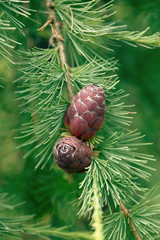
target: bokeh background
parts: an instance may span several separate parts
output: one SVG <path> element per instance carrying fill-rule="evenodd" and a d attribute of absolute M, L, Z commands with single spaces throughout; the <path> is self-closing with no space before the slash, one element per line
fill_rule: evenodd
<path fill-rule="evenodd" d="M 135 104 L 134 110 L 138 113 L 134 116 L 133 125 L 134 127 L 139 129 L 146 136 L 144 141 L 153 143 L 153 145 L 145 148 L 144 151 L 152 155 L 154 155 L 157 160 L 153 165 L 157 170 L 152 177 L 149 184 L 153 185 L 160 184 L 160 49 L 148 49 L 141 47 L 135 48 L 122 43 L 121 47 L 117 47 L 115 50 L 115 55 L 118 60 L 119 58 L 119 76 L 121 81 L 120 86 L 130 94 L 128 100 L 130 104 Z M 115 16 L 116 20 L 128 25 L 128 29 L 133 31 L 137 30 L 142 31 L 148 27 L 150 27 L 147 34 L 151 34 L 160 31 L 160 1 L 158 0 L 153 1 L 149 0 L 145 1 L 141 0 L 117 1 L 115 3 L 117 12 Z"/>
<path fill-rule="evenodd" d="M 48 222 L 51 215 L 46 213 L 52 209 L 54 213 L 54 226 L 62 226 L 62 224 L 73 224 L 76 220 L 77 207 L 73 203 L 72 207 L 75 206 L 74 214 L 70 215 L 68 210 L 64 216 L 61 210 L 65 205 L 69 198 L 72 199 L 72 193 L 74 196 L 74 190 L 78 188 L 77 181 L 74 185 L 70 186 L 66 184 L 66 180 L 63 175 L 61 181 L 59 176 L 55 175 L 50 175 L 47 179 L 48 170 L 38 171 L 34 172 L 34 159 L 30 158 L 26 160 L 22 159 L 26 149 L 16 149 L 21 141 L 14 138 L 18 136 L 18 130 L 24 121 L 24 116 L 20 115 L 18 106 L 20 102 L 16 100 L 17 83 L 13 81 L 18 77 L 18 67 L 19 56 L 13 52 L 13 59 L 16 63 L 6 65 L 4 61 L 0 60 L 0 94 L 1 99 L 0 104 L 0 190 L 7 192 L 12 195 L 16 193 L 16 198 L 18 202 L 25 201 L 26 203 L 24 211 L 28 214 L 36 214 L 43 217 Z M 114 53 L 113 54 L 119 61 L 119 69 L 117 72 L 121 81 L 117 88 L 123 88 L 129 95 L 126 101 L 129 105 L 135 104 L 132 111 L 137 112 L 134 118 L 131 128 L 138 128 L 142 134 L 146 134 L 145 141 L 154 143 L 152 145 L 144 148 L 145 153 L 153 155 L 158 160 L 151 165 L 158 171 L 154 172 L 148 184 L 149 187 L 160 183 L 160 85 L 160 48 L 152 49 L 131 46 L 121 42 L 113 46 Z M 160 0 L 120 0 L 122 1 L 115 0 L 114 8 L 117 12 L 111 19 L 122 25 L 128 25 L 128 30 L 143 30 L 149 26 L 148 35 L 160 31 Z M 46 21 L 46 15 L 33 12 L 32 16 L 35 21 L 22 19 L 26 26 L 24 30 L 26 37 L 17 32 L 13 32 L 13 38 L 23 43 L 21 46 L 16 46 L 16 50 L 25 50 L 30 49 L 35 46 L 44 48 L 48 47 L 48 40 L 50 35 L 50 31 L 40 32 L 36 30 Z M 30 8 L 35 9 L 45 10 L 44 1 L 35 0 L 31 0 Z M 48 195 L 44 196 L 40 189 L 45 189 L 52 182 L 57 182 L 48 191 Z M 66 190 L 69 194 L 65 200 Z M 56 196 L 54 196 L 54 188 L 56 188 Z M 82 223 L 79 221 L 79 229 Z M 57 193 L 57 188 L 61 189 Z M 80 178 L 79 176 L 74 178 Z"/>

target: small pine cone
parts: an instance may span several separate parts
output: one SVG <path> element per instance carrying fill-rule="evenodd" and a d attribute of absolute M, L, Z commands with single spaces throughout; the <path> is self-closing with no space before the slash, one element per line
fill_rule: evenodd
<path fill-rule="evenodd" d="M 84 172 L 86 167 L 87 167 L 90 165 L 91 161 L 92 152 L 90 147 L 84 142 L 73 136 L 74 137 L 64 137 L 58 140 L 58 141 L 54 147 L 53 150 L 54 159 L 56 164 L 65 171 L 69 173 L 77 173 Z"/>
<path fill-rule="evenodd" d="M 64 122 L 65 126 L 71 130 L 72 134 L 84 140 L 89 140 L 89 139 L 94 137 L 98 130 L 102 127 L 105 117 L 106 111 L 105 98 L 105 94 L 102 88 L 96 85 L 89 85 L 91 86 L 84 87 L 73 99 L 70 106 L 66 112 L 64 119 Z"/>

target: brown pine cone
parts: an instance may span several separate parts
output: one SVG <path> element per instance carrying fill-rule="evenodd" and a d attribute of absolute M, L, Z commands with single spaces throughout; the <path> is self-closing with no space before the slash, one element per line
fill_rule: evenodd
<path fill-rule="evenodd" d="M 90 147 L 84 142 L 73 136 L 74 137 L 66 137 L 59 139 L 55 146 L 54 145 L 53 151 L 54 159 L 56 164 L 65 171 L 69 173 L 77 173 L 84 172 L 86 167 L 88 167 L 89 166 L 91 162 L 91 158 L 92 152 Z"/>
<path fill-rule="evenodd" d="M 87 140 L 94 137 L 98 130 L 102 127 L 105 117 L 106 111 L 105 98 L 105 94 L 102 88 L 96 85 L 89 85 L 91 86 L 84 87 L 73 99 L 70 106 L 66 112 L 64 119 L 64 123 L 66 127 L 70 129 L 73 135 L 82 139 Z"/>

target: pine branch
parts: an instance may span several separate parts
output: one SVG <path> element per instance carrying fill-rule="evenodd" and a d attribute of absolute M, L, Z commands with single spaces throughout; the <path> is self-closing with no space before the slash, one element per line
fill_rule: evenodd
<path fill-rule="evenodd" d="M 123 211 L 125 216 L 128 220 L 130 227 L 134 234 L 136 239 L 138 240 L 142 240 L 142 239 L 136 229 L 134 225 L 129 217 L 129 212 L 130 212 L 125 206 L 120 199 L 120 207 L 122 211 Z"/>
<path fill-rule="evenodd" d="M 55 228 L 49 225 L 45 225 L 41 223 L 33 224 L 29 223 L 33 220 L 33 216 L 18 216 L 14 214 L 14 210 L 20 205 L 22 205 L 22 203 L 13 205 L 13 202 L 14 196 L 8 197 L 8 194 L 4 193 L 0 193 L 0 213 L 1 211 L 0 220 L 0 237 L 7 239 L 24 239 L 24 235 L 28 236 L 29 235 L 33 235 L 37 237 L 40 236 L 42 240 L 43 239 L 47 239 L 49 240 L 53 238 L 51 237 L 56 237 L 65 239 L 86 240 L 92 240 L 92 232 L 71 232 L 67 227 Z"/>
<path fill-rule="evenodd" d="M 122 240 L 129 239 L 129 236 L 127 239 L 127 221 L 123 212 L 121 210 L 120 212 L 116 212 L 110 215 L 108 213 L 104 219 L 104 232 L 106 239 L 113 240 L 117 239 L 118 240 Z"/>
<path fill-rule="evenodd" d="M 48 10 L 49 15 L 48 20 L 44 27 L 50 24 L 51 28 L 52 34 L 51 40 L 53 40 L 55 37 L 57 41 L 57 47 L 59 51 L 59 55 L 61 63 L 62 68 L 65 70 L 66 70 L 67 78 L 67 80 L 66 80 L 68 92 L 69 92 L 70 99 L 71 101 L 74 96 L 74 94 L 72 86 L 69 78 L 70 74 L 70 70 L 68 65 L 67 62 L 65 54 L 64 46 L 63 42 L 64 40 L 62 36 L 60 31 L 61 25 L 62 24 L 58 22 L 56 16 L 54 9 L 54 5 L 52 1 L 53 0 L 46 0 L 46 3 Z M 43 28 L 39 29 L 42 30 Z"/>
<path fill-rule="evenodd" d="M 97 184 L 98 184 L 96 177 L 95 177 L 93 181 L 94 181 L 93 187 L 94 189 L 93 204 L 94 210 L 92 218 L 92 225 L 95 230 L 93 234 L 93 238 L 96 240 L 98 239 L 99 240 L 104 240 L 103 230 L 102 217 L 102 211 L 100 203 L 100 191 L 99 193 L 98 188 Z"/>
<path fill-rule="evenodd" d="M 24 36 L 22 29 L 24 26 L 24 24 L 16 17 L 21 15 L 22 16 L 28 18 L 30 14 L 28 10 L 24 6 L 23 8 L 22 4 L 27 3 L 29 3 L 29 1 L 16 0 L 18 1 L 10 0 L 6 1 L 0 0 L 0 39 L 1 43 L 0 48 L 0 54 L 1 58 L 6 60 L 14 64 L 14 63 L 11 58 L 12 57 L 11 50 L 13 51 L 15 43 L 20 45 L 21 44 L 13 39 L 14 38 L 8 37 L 10 31 L 10 35 L 12 35 L 13 31 L 18 29 Z"/>
<path fill-rule="evenodd" d="M 152 188 L 153 189 L 147 191 L 146 193 L 140 200 L 137 204 L 133 206 L 129 215 L 130 218 L 134 226 L 135 226 L 142 238 L 146 239 L 144 238 L 150 239 L 152 240 L 157 238 L 157 235 L 160 235 L 160 220 L 159 222 L 160 216 L 160 199 L 159 186 L 156 186 Z"/>
<path fill-rule="evenodd" d="M 128 210 L 124 205 L 125 200 L 129 198 L 135 201 L 134 196 L 138 191 L 145 192 L 137 179 L 140 178 L 148 181 L 152 168 L 148 166 L 147 162 L 154 160 L 153 157 L 139 152 L 138 146 L 146 144 L 137 141 L 142 138 L 140 133 L 131 130 L 126 127 L 132 123 L 132 118 L 127 108 L 130 107 L 125 104 L 123 98 L 127 96 L 122 89 L 116 91 L 116 85 L 118 82 L 115 72 L 116 68 L 116 61 L 112 59 L 106 59 L 105 54 L 108 49 L 106 42 L 107 36 L 113 40 L 120 40 L 120 36 L 114 35 L 118 31 L 119 27 L 111 23 L 106 24 L 106 18 L 110 16 L 108 9 L 112 4 L 99 5 L 100 1 L 86 1 L 83 3 L 77 0 L 73 2 L 69 0 L 55 0 L 53 5 L 52 0 L 48 0 L 46 3 L 49 15 L 47 22 L 38 30 L 43 30 L 46 26 L 51 25 L 52 36 L 50 40 L 51 45 L 55 39 L 57 48 L 52 49 L 32 51 L 28 62 L 23 69 L 23 76 L 19 79 L 24 82 L 20 90 L 21 97 L 19 99 L 24 101 L 22 105 L 24 113 L 28 113 L 32 116 L 38 115 L 38 119 L 26 125 L 23 131 L 23 137 L 26 141 L 22 145 L 24 146 L 31 145 L 31 149 L 26 155 L 37 151 L 36 157 L 41 156 L 38 166 L 44 161 L 47 162 L 52 156 L 52 149 L 55 142 L 62 134 L 62 130 L 64 114 L 68 106 L 67 101 L 62 102 L 62 96 L 65 92 L 64 83 L 66 80 L 70 101 L 74 95 L 72 85 L 77 93 L 84 86 L 91 84 L 95 84 L 100 85 L 104 89 L 106 97 L 107 113 L 105 121 L 103 126 L 94 139 L 90 140 L 90 145 L 94 150 L 94 155 L 90 166 L 80 187 L 83 188 L 80 200 L 81 208 L 79 213 L 82 215 L 87 215 L 92 218 L 92 225 L 94 228 L 94 238 L 104 239 L 102 221 L 102 208 L 107 207 L 108 211 L 114 217 L 108 217 L 112 220 L 117 219 L 117 231 L 122 228 L 125 232 L 113 233 L 113 225 L 107 228 L 115 239 L 121 239 L 121 237 L 126 237 L 126 225 L 127 220 L 136 238 L 141 240 L 141 233 L 146 232 L 145 227 L 143 231 L 143 222 L 139 219 L 138 223 L 135 215 Z M 64 26 L 63 30 L 65 42 L 61 33 L 61 24 L 58 19 L 62 20 Z M 143 41 L 143 34 L 131 36 Z M 67 49 L 66 45 L 70 44 L 68 61 L 66 57 Z M 114 215 L 113 213 L 120 204 L 121 211 Z M 126 33 L 126 38 L 130 34 Z M 36 142 L 36 147 L 32 145 Z"/>
<path fill-rule="evenodd" d="M 107 38 L 115 40 L 122 41 L 130 45 L 134 46 L 139 45 L 143 47 L 150 48 L 156 47 L 160 47 L 160 33 L 158 32 L 155 33 L 151 35 L 145 35 L 146 33 L 149 29 L 149 27 L 142 31 L 143 32 L 135 31 L 124 31 L 124 30 L 111 33 L 112 34 L 107 34 Z"/>
<path fill-rule="evenodd" d="M 14 210 L 20 205 L 22 205 L 22 203 L 20 204 L 13 204 L 14 195 L 9 197 L 7 193 L 0 193 L 0 233 L 0 237 L 7 239 L 9 238 L 14 239 L 23 239 L 19 237 L 23 232 L 23 224 L 24 224 L 29 220 L 33 217 L 31 216 L 20 216 L 14 215 Z"/>
<path fill-rule="evenodd" d="M 50 226 L 46 226 L 38 225 L 40 226 L 32 225 L 34 226 L 30 225 L 32 226 L 25 226 L 23 231 L 27 233 L 27 235 L 29 234 L 37 236 L 39 236 L 43 239 L 47 239 L 48 240 L 52 239 L 52 237 L 61 238 L 71 240 L 93 240 L 92 233 L 93 232 L 73 232 L 69 231 L 66 227 L 58 228 L 53 228 Z"/>
<path fill-rule="evenodd" d="M 159 220 L 160 214 L 160 195 L 158 191 L 160 187 L 157 187 L 157 186 L 146 192 L 144 196 L 141 196 L 141 197 L 140 201 L 135 204 L 136 205 L 130 207 L 128 210 L 121 200 L 119 208 L 115 209 L 115 212 L 109 216 L 104 217 L 104 222 L 105 236 L 109 238 L 110 239 L 130 239 L 130 236 L 127 236 L 127 225 L 129 226 L 133 233 L 135 238 L 138 239 L 148 239 L 153 240 L 158 238 L 160 233 L 160 224 Z"/>

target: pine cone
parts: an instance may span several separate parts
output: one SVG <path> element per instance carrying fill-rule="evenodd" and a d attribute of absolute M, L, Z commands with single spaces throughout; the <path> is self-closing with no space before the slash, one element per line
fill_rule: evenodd
<path fill-rule="evenodd" d="M 71 130 L 72 134 L 84 140 L 87 140 L 94 137 L 97 132 L 102 126 L 105 117 L 106 111 L 105 98 L 105 94 L 102 88 L 96 85 L 89 85 L 91 86 L 84 87 L 73 99 L 70 106 L 66 112 L 64 119 L 64 122 L 65 126 Z"/>
<path fill-rule="evenodd" d="M 55 163 L 61 168 L 65 171 L 69 173 L 77 173 L 84 172 L 86 167 L 88 167 L 89 166 L 91 162 L 91 158 L 92 152 L 89 146 L 84 142 L 73 136 L 74 137 L 66 137 L 62 138 L 59 140 L 58 141 L 54 147 L 53 152 Z"/>

